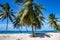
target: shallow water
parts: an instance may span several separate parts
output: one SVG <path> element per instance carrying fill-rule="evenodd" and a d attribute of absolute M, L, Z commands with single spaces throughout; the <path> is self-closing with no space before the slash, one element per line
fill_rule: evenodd
<path fill-rule="evenodd" d="M 10 34 L 21 33 L 32 33 L 32 31 L 6 31 L 8 32 L 4 31 L 0 31 L 0 34 Z M 33 31 L 36 33 L 43 33 L 54 32 L 59 32 L 56 30 L 50 30 L 48 31 Z"/>

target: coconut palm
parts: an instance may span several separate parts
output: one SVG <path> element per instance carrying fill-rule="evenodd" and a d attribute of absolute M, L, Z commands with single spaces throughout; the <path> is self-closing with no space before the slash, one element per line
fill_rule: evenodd
<path fill-rule="evenodd" d="M 56 29 L 58 29 L 58 23 L 56 22 L 59 22 L 58 18 L 56 18 L 55 14 L 51 13 L 49 16 L 48 20 L 49 22 L 48 23 L 53 27 Z"/>
<path fill-rule="evenodd" d="M 60 25 L 58 23 L 58 29 L 56 30 L 60 31 Z"/>
<path fill-rule="evenodd" d="M 23 4 L 23 8 L 18 12 L 18 16 L 20 17 L 20 21 L 17 23 L 21 25 L 28 25 L 28 26 L 32 26 L 32 33 L 34 37 L 34 28 L 36 26 L 36 28 L 41 28 L 41 25 L 43 25 L 43 22 L 42 21 L 45 21 L 43 20 L 45 18 L 42 16 L 43 14 L 42 11 L 41 11 L 42 9 L 46 9 L 41 4 L 38 4 L 33 2 L 34 0 L 25 0 L 25 1 L 22 1 L 22 0 L 19 1 L 17 0 L 16 2 L 17 4 L 20 4 L 20 5 Z M 21 2 L 20 1 L 21 1 Z M 21 3 L 21 4 L 20 3 Z"/>
<path fill-rule="evenodd" d="M 12 23 L 13 21 L 14 16 L 15 18 L 13 10 L 11 9 L 9 4 L 7 3 L 5 4 L 0 4 L 0 8 L 2 8 L 0 11 L 0 18 L 2 21 L 6 19 L 7 23 L 6 28 L 6 32 L 8 28 L 8 20 L 9 18 Z"/>

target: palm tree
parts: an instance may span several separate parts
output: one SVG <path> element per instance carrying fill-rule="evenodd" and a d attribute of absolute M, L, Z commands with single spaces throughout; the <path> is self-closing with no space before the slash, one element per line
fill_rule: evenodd
<path fill-rule="evenodd" d="M 42 16 L 43 14 L 41 10 L 46 8 L 44 8 L 41 4 L 38 4 L 33 2 L 35 0 L 25 0 L 25 1 L 20 0 L 20 1 L 18 0 L 16 2 L 19 5 L 20 4 L 20 5 L 23 4 L 23 6 L 24 8 L 21 9 L 20 11 L 18 12 L 18 15 L 20 17 L 20 21 L 17 23 L 21 25 L 28 25 L 28 26 L 32 26 L 32 33 L 34 37 L 34 26 L 36 26 L 36 28 L 41 28 L 41 25 L 43 25 L 42 21 L 44 21 L 43 18 L 45 18 Z M 20 2 L 21 1 L 21 2 Z"/>
<path fill-rule="evenodd" d="M 60 31 L 60 25 L 58 23 L 58 29 L 56 30 Z"/>
<path fill-rule="evenodd" d="M 12 23 L 13 21 L 13 17 L 15 17 L 13 13 L 14 13 L 12 9 L 11 9 L 9 4 L 7 3 L 5 4 L 0 4 L 0 6 L 2 9 L 0 11 L 0 18 L 2 21 L 6 19 L 7 21 L 6 30 L 7 32 L 8 26 L 8 20 L 9 18 Z"/>
<path fill-rule="evenodd" d="M 51 13 L 49 16 L 48 20 L 49 22 L 48 23 L 53 27 L 56 29 L 58 29 L 58 23 L 56 22 L 59 22 L 58 18 L 56 18 L 55 14 Z"/>

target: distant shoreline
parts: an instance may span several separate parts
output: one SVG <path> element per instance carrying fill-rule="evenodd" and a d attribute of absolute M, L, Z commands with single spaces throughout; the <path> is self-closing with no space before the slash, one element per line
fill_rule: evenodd
<path fill-rule="evenodd" d="M 14 34 L 18 33 L 16 34 L 23 33 L 27 33 L 31 34 L 33 32 L 31 31 L 6 31 L 8 32 L 4 31 L 0 31 L 0 34 Z M 60 32 L 56 30 L 51 30 L 49 31 L 35 31 L 35 33 L 49 33 L 49 32 L 53 33 Z"/>

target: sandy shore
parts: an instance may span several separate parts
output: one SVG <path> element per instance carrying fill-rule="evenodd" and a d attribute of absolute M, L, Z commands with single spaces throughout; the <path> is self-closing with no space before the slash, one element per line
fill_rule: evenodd
<path fill-rule="evenodd" d="M 31 34 L 25 34 L 21 33 L 23 34 L 0 34 L 0 40 L 60 40 L 60 33 L 49 33 L 43 34 L 45 33 L 41 34 L 43 33 L 39 34 L 36 34 L 35 37 L 32 37 Z"/>

